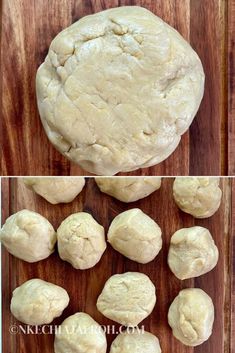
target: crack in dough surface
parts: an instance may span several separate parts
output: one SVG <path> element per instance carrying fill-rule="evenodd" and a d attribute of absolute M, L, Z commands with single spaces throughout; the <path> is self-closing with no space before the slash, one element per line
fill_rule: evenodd
<path fill-rule="evenodd" d="M 110 353 L 162 353 L 158 338 L 152 334 L 146 331 L 143 332 L 136 328 L 134 329 L 125 331 L 118 335 L 113 342 L 111 346 Z"/>
<path fill-rule="evenodd" d="M 58 34 L 52 42 L 45 61 L 38 70 L 36 82 L 38 105 L 42 122 L 50 140 L 60 152 L 90 172 L 100 175 L 111 175 L 157 164 L 169 156 L 175 149 L 180 141 L 180 137 L 189 127 L 199 107 L 204 92 L 204 74 L 200 59 L 190 46 L 175 30 L 149 11 L 143 8 L 132 6 L 111 9 L 83 18 Z"/>
<path fill-rule="evenodd" d="M 218 261 L 219 253 L 209 230 L 203 227 L 197 226 L 187 228 L 183 228 L 179 230 L 174 233 L 171 239 L 169 251 L 168 256 L 168 263 L 171 270 L 175 275 L 178 278 L 182 280 L 200 276 L 212 270 L 216 265 Z"/>
<path fill-rule="evenodd" d="M 20 321 L 29 325 L 39 325 L 51 323 L 55 318 L 61 315 L 64 309 L 68 306 L 69 302 L 69 298 L 68 294 L 65 289 L 56 285 L 52 283 L 47 282 L 37 278 L 35 278 L 25 282 L 20 286 L 13 291 L 13 295 L 11 301 L 11 311 L 14 316 Z"/>
<path fill-rule="evenodd" d="M 69 262 L 75 269 L 87 269 L 93 267 L 98 263 L 106 248 L 106 244 L 104 232 L 104 228 L 89 214 L 85 212 L 78 212 L 67 217 L 61 224 L 57 230 L 58 242 L 58 249 L 60 257 L 64 260 Z"/>
<path fill-rule="evenodd" d="M 48 257 L 53 253 L 56 240 L 56 233 L 53 227 L 48 220 L 41 215 L 33 211 L 24 209 L 7 218 L 5 223 L 0 231 L 0 240 L 9 252 L 16 257 L 31 263 L 42 260 Z"/>
<path fill-rule="evenodd" d="M 135 272 L 128 272 L 123 274 L 113 275 L 106 283 L 97 301 L 97 308 L 103 315 L 125 326 L 135 326 L 137 325 L 152 312 L 156 302 L 155 286 L 147 276 L 141 273 Z"/>
<path fill-rule="evenodd" d="M 169 309 L 168 316 L 168 321 L 173 331 L 173 335 L 184 344 L 188 346 L 197 346 L 201 344 L 207 340 L 210 336 L 212 332 L 213 325 L 214 319 L 214 306 L 211 298 L 202 290 L 198 288 L 188 288 L 180 291 L 179 295 L 175 298 L 171 305 Z"/>

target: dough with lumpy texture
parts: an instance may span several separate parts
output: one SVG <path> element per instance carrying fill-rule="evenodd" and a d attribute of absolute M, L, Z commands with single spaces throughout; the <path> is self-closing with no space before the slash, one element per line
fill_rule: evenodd
<path fill-rule="evenodd" d="M 106 244 L 104 232 L 104 228 L 88 213 L 84 212 L 79 212 L 69 216 L 62 222 L 57 231 L 59 257 L 64 260 L 69 262 L 75 269 L 87 269 L 96 265 L 99 261 L 106 248 Z"/>
<path fill-rule="evenodd" d="M 106 353 L 107 345 L 106 336 L 102 328 L 92 317 L 85 313 L 80 312 L 66 318 L 59 328 L 55 335 L 55 339 L 54 346 L 55 353 Z"/>
<path fill-rule="evenodd" d="M 150 315 L 155 305 L 156 301 L 155 287 L 147 275 L 137 272 L 125 272 L 127 273 L 112 275 L 107 281 L 97 301 L 97 308 L 104 316 L 125 326 L 136 326 L 143 320 Z"/>
<path fill-rule="evenodd" d="M 157 223 L 140 209 L 135 208 L 123 212 L 114 218 L 108 231 L 108 241 L 112 246 L 116 250 L 125 256 L 134 261 L 145 264 L 153 260 L 162 248 L 162 243 L 161 230 Z"/>
<path fill-rule="evenodd" d="M 130 332 L 126 331 L 118 335 L 113 342 L 111 346 L 110 353 L 162 353 L 158 338 L 152 334 L 148 332 L 144 331 L 143 333 L 140 329 L 132 329 Z"/>
<path fill-rule="evenodd" d="M 168 321 L 173 331 L 173 335 L 180 341 L 184 344 L 188 346 L 197 346 L 208 340 L 212 332 L 213 325 L 214 319 L 214 306 L 211 298 L 202 289 L 196 288 L 191 288 L 182 290 L 172 303 L 169 309 L 168 316 Z"/>
<path fill-rule="evenodd" d="M 98 186 L 101 191 L 123 202 L 133 202 L 146 197 L 152 193 L 156 190 L 160 188 L 161 184 L 161 178 L 159 177 L 100 177 L 96 177 L 95 179 Z"/>
<path fill-rule="evenodd" d="M 219 255 L 218 250 L 210 233 L 208 229 L 200 226 L 193 226 L 195 227 L 181 229 L 175 232 L 171 238 L 171 241 L 168 256 L 168 263 L 171 270 L 175 275 L 178 278 L 182 280 L 200 276 L 212 270 L 217 264 Z"/>
<path fill-rule="evenodd" d="M 114 8 L 84 17 L 57 35 L 52 42 L 45 60 L 38 70 L 36 80 L 37 101 L 42 123 L 50 141 L 62 154 L 89 172 L 99 175 L 113 175 L 121 171 L 126 172 L 155 165 L 166 159 L 176 148 L 180 141 L 182 135 L 189 127 L 199 107 L 204 91 L 204 74 L 201 62 L 197 54 L 177 31 L 145 8 L 134 6 Z"/>
<path fill-rule="evenodd" d="M 192 215 L 196 218 L 206 218 L 211 216 L 217 211 L 219 207 L 221 202 L 222 192 L 219 186 L 219 177 L 177 177 L 174 182 L 173 187 L 173 195 L 176 203 L 181 210 Z"/>
<path fill-rule="evenodd" d="M 75 178 L 67 177 L 28 177 L 24 178 L 24 182 L 27 187 L 35 192 L 52 204 L 64 203 L 68 203 L 74 200 L 74 199 L 82 190 L 85 184 L 85 180 L 84 177 L 79 177 Z"/>
<path fill-rule="evenodd" d="M 48 220 L 39 214 L 30 210 L 24 209 L 12 215 L 7 219 L 0 232 L 0 239 L 2 243 L 11 254 L 25 261 L 32 263 L 45 259 L 54 251 L 54 246 L 56 242 L 56 234 L 53 227 Z"/>
<path fill-rule="evenodd" d="M 20 321 L 26 324 L 31 325 L 37 325 L 48 324 L 52 322 L 55 318 L 60 316 L 69 303 L 69 298 L 68 294 L 65 289 L 61 287 L 51 283 L 44 281 L 40 279 L 31 279 L 24 283 L 13 291 L 13 296 L 11 300 L 11 311 L 14 316 Z"/>

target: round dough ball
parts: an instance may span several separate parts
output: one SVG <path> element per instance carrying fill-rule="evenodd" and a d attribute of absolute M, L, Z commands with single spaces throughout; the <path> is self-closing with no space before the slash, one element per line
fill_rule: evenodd
<path fill-rule="evenodd" d="M 168 321 L 173 331 L 173 335 L 184 344 L 188 346 L 197 346 L 201 344 L 209 338 L 211 334 L 214 320 L 214 306 L 212 301 L 210 297 L 202 290 L 198 288 L 183 289 L 179 294 L 174 300 L 169 309 L 168 316 Z"/>
<path fill-rule="evenodd" d="M 66 353 L 70 352 L 77 353 L 106 353 L 107 345 L 106 336 L 101 326 L 87 314 L 80 312 L 68 317 L 69 318 L 65 319 L 57 331 L 55 335 L 55 339 L 54 346 L 55 353 Z"/>
<path fill-rule="evenodd" d="M 162 353 L 158 338 L 152 334 L 146 331 L 142 332 L 138 329 L 134 329 L 129 332 L 127 331 L 118 335 L 112 343 L 110 353 Z"/>
<path fill-rule="evenodd" d="M 112 246 L 116 250 L 125 256 L 134 261 L 145 264 L 153 260 L 162 248 L 162 243 L 161 230 L 156 222 L 138 208 L 134 208 L 124 212 L 115 217 L 110 226 L 108 233 L 108 241 Z"/>
<path fill-rule="evenodd" d="M 175 275 L 178 278 L 182 280 L 200 276 L 212 270 L 216 265 L 218 261 L 219 253 L 209 230 L 203 227 L 196 226 L 194 227 L 181 229 L 174 233 L 171 240 L 168 257 L 168 263 L 171 270 Z"/>
<path fill-rule="evenodd" d="M 104 316 L 125 326 L 136 326 L 143 320 L 150 315 L 155 305 L 156 301 L 155 287 L 149 278 L 149 277 L 144 274 L 136 272 L 126 272 L 128 273 L 114 275 L 108 279 L 97 301 L 97 308 Z"/>
<path fill-rule="evenodd" d="M 13 255 L 25 261 L 32 263 L 45 259 L 54 251 L 54 246 L 56 242 L 56 234 L 53 227 L 46 218 L 35 212 L 24 209 L 14 214 L 7 219 L 0 232 L 0 240 L 9 252 Z"/>
<path fill-rule="evenodd" d="M 140 7 L 132 6 L 114 8 L 85 17 L 70 26 L 57 35 L 51 43 L 47 57 L 38 70 L 36 80 L 37 102 L 43 126 L 51 143 L 65 156 L 89 172 L 100 175 L 113 175 L 121 171 L 126 172 L 154 165 L 166 159 L 176 148 L 180 141 L 182 135 L 189 127 L 199 107 L 204 91 L 204 71 L 199 57 L 178 32 L 148 10 Z"/>
<path fill-rule="evenodd" d="M 119 200 L 127 203 L 136 201 L 140 199 L 144 198 L 152 193 L 156 190 L 160 188 L 161 184 L 161 177 L 117 177 L 119 178 L 113 177 L 96 177 L 95 179 L 98 186 L 101 191 L 109 195 L 110 195 Z"/>
<path fill-rule="evenodd" d="M 85 184 L 85 177 L 70 178 L 72 177 L 26 177 L 28 178 L 24 178 L 24 182 L 27 187 L 35 192 L 52 204 L 64 203 L 68 203 L 74 200 L 74 199 L 82 190 Z"/>
<path fill-rule="evenodd" d="M 68 294 L 65 289 L 61 287 L 51 283 L 44 281 L 40 279 L 31 279 L 24 283 L 13 291 L 13 295 L 11 300 L 11 304 L 10 308 L 13 315 L 20 321 L 26 324 L 31 325 L 37 325 L 48 324 L 52 322 L 55 318 L 60 316 L 69 303 L 69 298 Z"/>
<path fill-rule="evenodd" d="M 219 207 L 221 202 L 222 192 L 219 186 L 219 178 L 215 177 L 211 177 L 207 178 L 203 177 L 177 177 L 174 182 L 173 187 L 173 195 L 176 203 L 181 210 L 192 215 L 196 218 L 206 218 L 211 216 L 217 211 Z"/>
<path fill-rule="evenodd" d="M 80 212 L 71 215 L 62 222 L 57 231 L 59 256 L 64 260 L 69 262 L 75 269 L 87 269 L 96 265 L 99 261 L 106 248 L 104 229 L 89 213 Z"/>

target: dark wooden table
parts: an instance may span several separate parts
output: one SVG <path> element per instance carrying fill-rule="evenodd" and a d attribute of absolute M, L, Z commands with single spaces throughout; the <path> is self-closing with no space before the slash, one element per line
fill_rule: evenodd
<path fill-rule="evenodd" d="M 233 96 L 234 86 L 233 52 L 234 48 L 234 25 L 232 18 L 234 7 L 231 0 L 3 0 L 2 58 L 2 69 L 3 81 L 2 85 L 3 103 L 2 140 L 3 149 L 2 158 L 2 175 L 82 175 L 87 174 L 76 165 L 70 162 L 52 147 L 43 131 L 36 105 L 35 90 L 35 75 L 38 67 L 43 61 L 47 53 L 51 41 L 57 33 L 83 16 L 112 7 L 127 5 L 140 5 L 149 9 L 179 31 L 191 44 L 198 53 L 203 63 L 206 75 L 205 94 L 198 114 L 190 128 L 189 132 L 185 133 L 177 150 L 165 161 L 159 165 L 134 172 L 129 174 L 138 175 L 227 175 L 235 174 L 235 131 L 234 115 L 235 113 Z M 229 83 L 227 75 L 227 64 L 229 64 Z"/>
<path fill-rule="evenodd" d="M 83 271 L 73 269 L 70 264 L 61 260 L 56 252 L 47 259 L 33 264 L 27 263 L 12 256 L 3 248 L 2 255 L 2 289 L 3 297 L 2 301 L 3 321 L 3 353 L 53 353 L 54 335 L 39 335 L 9 334 L 9 327 L 14 324 L 19 325 L 17 321 L 10 313 L 9 306 L 13 289 L 28 279 L 38 277 L 62 286 L 68 291 L 71 301 L 61 317 L 54 320 L 53 324 L 59 324 L 68 316 L 78 311 L 85 311 L 101 324 L 108 325 L 114 325 L 117 330 L 119 325 L 107 319 L 96 310 L 96 301 L 106 281 L 111 275 L 128 271 L 139 271 L 148 275 L 157 287 L 157 303 L 151 315 L 142 322 L 146 329 L 159 337 L 163 353 L 231 353 L 234 346 L 234 319 L 231 302 L 232 294 L 234 299 L 234 289 L 232 292 L 232 235 L 235 229 L 234 218 L 232 231 L 232 200 L 235 212 L 235 183 L 233 182 L 234 198 L 231 194 L 232 181 L 226 178 L 221 181 L 223 196 L 221 207 L 215 215 L 207 219 L 197 220 L 179 210 L 172 199 L 172 188 L 173 178 L 164 178 L 160 189 L 148 197 L 135 203 L 125 204 L 114 199 L 100 192 L 92 179 L 87 180 L 86 185 L 82 192 L 72 203 L 53 206 L 37 195 L 25 188 L 21 180 L 4 178 L 2 182 L 2 223 L 11 214 L 24 208 L 37 211 L 47 218 L 57 228 L 62 220 L 72 213 L 83 210 L 92 214 L 98 222 L 104 225 L 106 230 L 114 217 L 121 212 L 133 207 L 138 207 L 155 219 L 162 229 L 163 237 L 163 248 L 155 260 L 148 264 L 141 265 L 127 259 L 117 252 L 109 245 L 101 260 L 94 268 Z M 195 348 L 186 347 L 174 339 L 167 322 L 167 314 L 170 303 L 182 288 L 195 287 L 201 287 L 212 297 L 216 312 L 213 333 L 210 339 L 202 345 Z M 194 225 L 201 225 L 207 227 L 211 232 L 219 249 L 220 255 L 218 264 L 211 272 L 195 279 L 182 281 L 178 280 L 170 271 L 167 264 L 167 256 L 170 237 L 177 230 L 183 227 L 189 227 Z M 111 343 L 115 336 L 108 334 L 108 342 Z"/>

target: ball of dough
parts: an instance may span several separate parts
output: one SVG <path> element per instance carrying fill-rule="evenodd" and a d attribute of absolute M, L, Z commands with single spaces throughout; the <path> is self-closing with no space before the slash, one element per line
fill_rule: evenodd
<path fill-rule="evenodd" d="M 60 316 L 69 303 L 69 298 L 68 294 L 65 289 L 61 287 L 51 283 L 44 281 L 40 279 L 31 279 L 24 283 L 13 291 L 13 295 L 11 300 L 11 304 L 10 308 L 13 315 L 20 321 L 26 324 L 31 325 L 37 325 L 48 324 L 52 322 L 55 318 Z"/>
<path fill-rule="evenodd" d="M 110 195 L 119 200 L 127 203 L 136 201 L 140 199 L 144 198 L 152 193 L 156 190 L 160 188 L 161 184 L 161 177 L 150 177 L 146 178 L 142 177 L 118 177 L 120 178 L 112 177 L 96 177 L 95 179 L 98 186 L 101 191 L 109 195 Z"/>
<path fill-rule="evenodd" d="M 107 343 L 105 334 L 101 326 L 87 314 L 81 312 L 73 315 L 64 320 L 60 327 L 60 329 L 56 331 L 54 346 L 55 353 L 70 353 L 68 352 L 77 353 L 106 353 L 107 347 Z"/>
<path fill-rule="evenodd" d="M 70 177 L 65 178 L 61 177 L 28 177 L 24 178 L 24 182 L 27 187 L 35 192 L 52 204 L 64 203 L 68 203 L 74 200 L 74 199 L 82 190 L 85 184 L 85 178 L 83 177 L 72 178 Z"/>
<path fill-rule="evenodd" d="M 149 277 L 144 274 L 136 272 L 126 272 L 128 273 L 114 275 L 108 279 L 97 301 L 97 308 L 104 316 L 125 326 L 136 326 L 150 314 L 155 306 L 156 300 L 155 287 L 149 278 Z"/>
<path fill-rule="evenodd" d="M 129 332 L 127 331 L 118 335 L 111 345 L 111 348 L 110 353 L 162 353 L 158 338 L 152 334 L 146 331 L 142 332 L 137 329 L 135 329 Z"/>
<path fill-rule="evenodd" d="M 108 233 L 108 241 L 112 246 L 116 250 L 125 256 L 134 261 L 145 264 L 153 260 L 162 248 L 162 243 L 161 230 L 156 222 L 138 208 L 134 208 L 124 212 L 115 217 L 110 226 Z"/>
<path fill-rule="evenodd" d="M 96 265 L 99 261 L 106 248 L 104 229 L 89 213 L 80 212 L 71 215 L 62 222 L 57 231 L 59 256 L 64 260 L 69 262 L 75 269 L 87 269 Z"/>
<path fill-rule="evenodd" d="M 38 70 L 36 80 L 37 102 L 43 126 L 51 143 L 65 156 L 89 172 L 100 175 L 113 175 L 121 171 L 125 172 L 154 165 L 166 159 L 176 148 L 180 141 L 182 135 L 189 127 L 199 107 L 204 91 L 204 71 L 199 57 L 178 32 L 148 10 L 140 7 L 132 6 L 111 9 L 85 17 L 64 30 L 55 37 L 51 44 L 45 61 Z"/>
<path fill-rule="evenodd" d="M 218 250 L 210 233 L 208 229 L 198 226 L 193 227 L 181 229 L 174 233 L 171 240 L 168 257 L 168 263 L 171 270 L 175 275 L 178 278 L 182 280 L 200 276 L 212 270 L 217 264 L 219 255 Z"/>
<path fill-rule="evenodd" d="M 35 212 L 24 209 L 14 214 L 7 219 L 0 232 L 0 240 L 9 252 L 13 255 L 25 261 L 32 263 L 45 259 L 54 251 L 54 246 L 56 242 L 56 234 L 53 227 L 46 218 Z"/>
<path fill-rule="evenodd" d="M 220 205 L 221 201 L 222 192 L 219 186 L 219 178 L 211 177 L 207 178 L 203 177 L 177 177 L 174 182 L 173 187 L 173 195 L 176 203 L 181 210 L 192 215 L 196 218 L 206 218 L 212 216 L 218 209 Z"/>
<path fill-rule="evenodd" d="M 198 288 L 183 289 L 179 294 L 174 300 L 169 309 L 168 316 L 168 321 L 173 331 L 173 335 L 184 344 L 188 346 L 197 346 L 201 344 L 209 338 L 211 334 L 214 320 L 214 306 L 212 301 L 210 297 L 202 290 Z"/>

